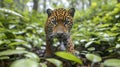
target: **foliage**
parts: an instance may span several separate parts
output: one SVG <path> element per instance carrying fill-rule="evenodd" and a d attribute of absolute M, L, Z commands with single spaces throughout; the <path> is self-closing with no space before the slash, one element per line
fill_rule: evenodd
<path fill-rule="evenodd" d="M 91 66 L 92 66 L 96 65 L 93 63 L 97 63 L 104 66 L 119 66 L 120 44 L 120 18 L 120 3 L 116 3 L 114 2 L 116 1 L 112 0 L 111 3 L 104 4 L 104 1 L 102 0 L 99 1 L 93 0 L 90 7 L 85 10 L 76 10 L 76 13 L 74 19 L 74 25 L 71 32 L 72 34 L 71 33 L 75 46 L 75 48 L 77 53 L 77 57 L 69 53 L 65 52 L 57 52 L 55 53 L 57 56 L 62 58 L 66 60 L 71 60 L 70 62 L 74 64 L 74 62 L 78 62 L 76 63 L 81 64 L 85 64 L 81 62 L 84 62 L 83 57 L 84 56 L 86 60 L 92 63 Z M 5 8 L 0 8 L 0 61 L 9 60 L 12 62 L 11 67 L 14 67 L 24 65 L 21 67 L 28 65 L 28 67 L 32 67 L 32 65 L 36 67 L 39 65 L 43 67 L 48 67 L 46 66 L 48 65 L 43 62 L 48 61 L 51 63 L 52 63 L 58 67 L 62 67 L 64 63 L 62 63 L 62 60 L 54 58 L 43 58 L 43 55 L 42 55 L 45 49 L 44 44 L 45 46 L 45 40 L 44 25 L 46 18 L 46 14 L 37 12 L 36 11 L 30 12 L 27 11 L 29 10 L 23 10 L 22 7 L 14 7 L 19 5 L 20 6 L 16 0 L 14 4 L 13 1 L 14 0 L 5 0 Z M 23 1 L 20 1 L 21 5 L 25 5 L 28 1 L 29 0 L 25 0 L 24 4 Z M 76 4 L 78 3 L 76 2 L 75 2 Z M 12 6 L 7 6 L 10 5 Z M 114 58 L 116 59 L 111 59 Z"/>
<path fill-rule="evenodd" d="M 25 67 L 39 67 L 39 64 L 36 62 L 32 60 L 28 59 L 22 59 L 18 60 L 14 62 L 13 63 L 11 66 L 12 67 L 22 67 L 20 66 Z"/>
<path fill-rule="evenodd" d="M 76 17 L 75 15 L 75 20 L 74 27 L 72 31 L 73 32 L 73 36 L 71 36 L 75 39 L 73 39 L 75 44 L 78 45 L 80 45 L 80 47 L 76 46 L 79 52 L 84 55 L 88 53 L 99 55 L 102 59 L 102 60 L 107 59 L 113 57 L 119 58 L 118 56 L 120 55 L 119 50 L 120 50 L 119 43 L 120 43 L 119 38 L 120 38 L 119 34 L 119 30 L 120 26 L 119 27 L 120 19 L 120 4 L 112 5 L 114 4 L 110 5 L 112 4 L 108 4 L 106 5 L 101 5 L 101 8 L 97 7 L 99 6 L 93 7 L 91 5 L 90 9 L 88 9 L 85 11 L 77 12 Z M 93 62 L 92 59 L 91 61 Z M 77 29 L 77 33 L 76 31 Z M 108 8 L 110 9 L 107 9 Z"/>
<path fill-rule="evenodd" d="M 97 56 L 93 54 L 86 54 L 86 58 L 91 61 L 95 63 L 98 62 L 102 61 L 101 60 L 101 57 Z"/>
<path fill-rule="evenodd" d="M 0 56 L 11 55 L 16 54 L 20 54 L 27 53 L 27 51 L 21 50 L 8 50 L 0 52 Z"/>
<path fill-rule="evenodd" d="M 118 67 L 120 66 L 119 62 L 120 64 L 120 60 L 118 59 L 107 59 L 109 60 L 104 61 L 103 65 L 105 66 Z"/>
<path fill-rule="evenodd" d="M 52 58 L 50 58 L 46 59 L 46 60 L 54 64 L 55 65 L 57 66 L 55 67 L 63 67 L 62 64 L 63 66 L 62 62 L 56 59 Z"/>
<path fill-rule="evenodd" d="M 80 64 L 82 64 L 82 61 L 78 58 L 72 54 L 71 53 L 63 52 L 56 52 L 55 54 L 58 56 L 67 60 L 70 60 L 76 62 Z"/>

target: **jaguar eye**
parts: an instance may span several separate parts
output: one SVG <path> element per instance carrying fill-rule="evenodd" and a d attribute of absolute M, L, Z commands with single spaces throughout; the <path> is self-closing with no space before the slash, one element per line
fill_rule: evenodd
<path fill-rule="evenodd" d="M 66 25 L 67 23 L 68 25 L 70 21 L 68 20 L 70 19 L 66 19 L 64 23 Z"/>
<path fill-rule="evenodd" d="M 54 17 L 51 21 L 51 23 L 55 24 L 56 26 L 57 23 Z"/>

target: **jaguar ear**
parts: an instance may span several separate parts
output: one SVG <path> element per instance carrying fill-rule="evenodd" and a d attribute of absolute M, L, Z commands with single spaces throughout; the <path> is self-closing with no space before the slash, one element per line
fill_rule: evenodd
<path fill-rule="evenodd" d="M 52 10 L 51 9 L 47 9 L 47 13 L 49 18 L 52 12 Z"/>
<path fill-rule="evenodd" d="M 68 11 L 72 17 L 74 17 L 75 9 L 74 8 L 70 8 Z"/>

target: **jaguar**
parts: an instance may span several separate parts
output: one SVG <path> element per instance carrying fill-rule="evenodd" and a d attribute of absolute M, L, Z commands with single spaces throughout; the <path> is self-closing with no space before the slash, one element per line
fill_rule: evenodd
<path fill-rule="evenodd" d="M 73 18 L 75 13 L 75 9 L 73 8 L 68 9 L 68 10 L 63 8 L 59 8 L 54 10 L 50 9 L 46 9 L 48 10 L 46 11 L 48 16 L 47 19 L 46 23 L 45 24 L 45 29 L 46 41 L 46 45 L 45 56 L 52 56 L 54 54 L 54 50 L 53 46 L 54 40 L 52 39 L 57 38 L 61 46 L 62 44 L 64 45 L 66 49 L 65 50 L 70 53 L 74 53 L 74 45 L 73 43 L 70 34 L 71 36 L 71 29 L 73 25 L 74 21 L 73 23 Z"/>

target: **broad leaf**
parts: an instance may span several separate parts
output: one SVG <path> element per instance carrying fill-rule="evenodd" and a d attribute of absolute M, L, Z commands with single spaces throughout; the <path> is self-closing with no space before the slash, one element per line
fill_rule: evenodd
<path fill-rule="evenodd" d="M 120 67 L 120 59 L 107 59 L 109 60 L 104 61 L 103 65 L 105 66 L 114 67 Z"/>
<path fill-rule="evenodd" d="M 0 56 L 8 55 L 19 54 L 27 53 L 27 51 L 21 50 L 7 50 L 0 52 Z"/>
<path fill-rule="evenodd" d="M 36 61 L 39 62 L 40 58 L 34 53 L 28 52 L 30 53 L 28 53 L 23 56 L 27 56 L 26 57 Z"/>
<path fill-rule="evenodd" d="M 80 58 L 77 57 L 70 53 L 66 52 L 56 52 L 55 54 L 60 57 L 65 59 L 70 60 L 76 62 L 80 64 L 82 64 L 82 60 L 81 62 Z"/>
<path fill-rule="evenodd" d="M 85 48 L 89 47 L 93 42 L 94 41 L 91 41 L 85 44 Z"/>
<path fill-rule="evenodd" d="M 9 58 L 8 56 L 3 56 L 5 57 L 0 57 L 0 60 L 6 59 L 10 59 Z"/>
<path fill-rule="evenodd" d="M 86 58 L 91 61 L 95 63 L 98 62 L 99 62 L 103 59 L 102 58 L 96 55 L 92 54 L 86 54 Z"/>
<path fill-rule="evenodd" d="M 39 64 L 36 62 L 30 59 L 22 59 L 18 60 L 12 63 L 10 67 L 39 67 Z"/>
<path fill-rule="evenodd" d="M 44 63 L 40 63 L 40 67 L 46 67 L 48 66 Z"/>
<path fill-rule="evenodd" d="M 52 58 L 50 58 L 46 59 L 46 60 L 54 64 L 55 65 L 57 66 L 55 67 L 63 67 L 63 66 L 62 62 L 56 59 Z"/>
<path fill-rule="evenodd" d="M 24 17 L 22 15 L 14 11 L 8 9 L 2 8 L 0 8 L 0 11 L 6 12 L 11 14 L 16 15 L 20 17 Z"/>

